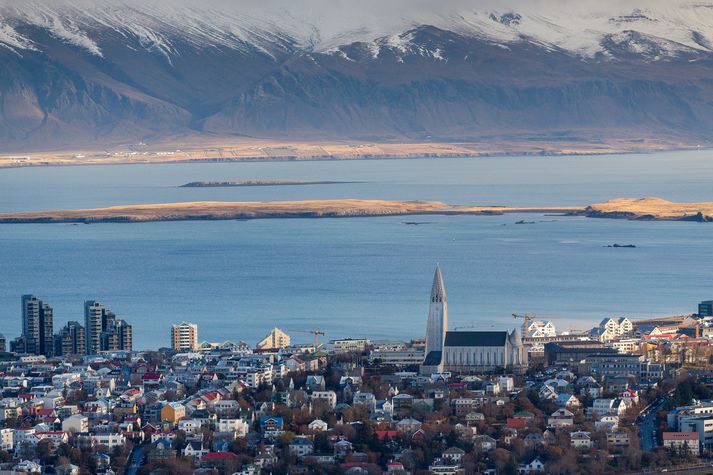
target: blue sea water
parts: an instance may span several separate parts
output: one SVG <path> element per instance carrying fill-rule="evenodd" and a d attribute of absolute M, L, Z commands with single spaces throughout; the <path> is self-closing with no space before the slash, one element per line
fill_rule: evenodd
<path fill-rule="evenodd" d="M 397 339 L 423 336 L 433 267 L 440 261 L 446 283 L 451 327 L 473 325 L 486 329 L 515 327 L 511 312 L 527 312 L 554 319 L 560 329 L 585 329 L 607 315 L 638 317 L 694 312 L 698 301 L 713 298 L 713 225 L 681 222 L 638 222 L 538 215 L 512 215 L 483 217 L 449 216 L 177 222 L 74 225 L 0 225 L 0 330 L 9 340 L 20 333 L 20 294 L 34 293 L 54 307 L 56 329 L 69 320 L 82 320 L 82 301 L 96 298 L 134 325 L 135 348 L 142 349 L 169 345 L 169 325 L 184 320 L 199 323 L 200 340 L 257 342 L 274 324 L 286 330 L 324 329 L 329 339 L 346 336 Z M 713 158 L 710 151 L 592 157 L 534 157 L 254 163 L 212 163 L 0 169 L 0 211 L 82 208 L 122 204 L 206 200 L 277 200 L 359 198 L 444 200 L 451 203 L 513 205 L 582 205 L 622 196 L 654 196 L 681 201 L 713 201 Z M 361 183 L 284 187 L 218 188 L 177 188 L 187 181 L 248 179 L 347 180 Z M 606 248 L 613 243 L 637 245 L 635 249 Z M 309 342 L 311 335 L 294 332 L 296 339 Z M 514 224 L 523 218 L 536 224 Z"/>

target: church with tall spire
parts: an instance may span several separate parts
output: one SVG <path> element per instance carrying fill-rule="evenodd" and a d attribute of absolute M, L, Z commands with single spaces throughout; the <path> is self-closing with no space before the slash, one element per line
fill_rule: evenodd
<path fill-rule="evenodd" d="M 440 267 L 437 264 L 432 285 L 426 331 L 426 343 L 424 360 L 420 368 L 420 374 L 427 375 L 447 371 L 463 373 L 487 372 L 502 369 L 518 372 L 525 372 L 528 364 L 528 353 L 517 330 L 511 332 L 503 331 L 448 331 L 448 313 L 446 291 Z"/>
<path fill-rule="evenodd" d="M 426 333 L 425 359 L 423 364 L 427 371 L 438 372 L 442 371 L 441 363 L 443 347 L 447 330 L 447 298 L 442 274 L 439 266 L 437 263 L 431 291 Z"/>

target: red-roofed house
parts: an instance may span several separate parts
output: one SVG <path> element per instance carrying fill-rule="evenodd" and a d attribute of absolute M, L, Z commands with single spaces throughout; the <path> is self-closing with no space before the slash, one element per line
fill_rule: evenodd
<path fill-rule="evenodd" d="M 529 419 L 520 417 L 515 417 L 517 418 L 507 418 L 506 423 L 507 426 L 511 428 L 518 429 L 522 429 L 526 427 L 529 421 Z"/>
<path fill-rule="evenodd" d="M 158 386 L 162 383 L 163 379 L 163 374 L 156 372 L 146 372 L 142 377 L 142 382 L 144 386 L 151 386 L 153 387 Z"/>
<path fill-rule="evenodd" d="M 201 466 L 205 468 L 212 468 L 218 471 L 221 475 L 234 473 L 238 467 L 239 456 L 230 452 L 211 452 L 202 456 L 201 461 Z"/>
<path fill-rule="evenodd" d="M 395 430 L 379 430 L 375 431 L 377 438 L 381 441 L 387 440 L 396 437 L 399 433 Z"/>

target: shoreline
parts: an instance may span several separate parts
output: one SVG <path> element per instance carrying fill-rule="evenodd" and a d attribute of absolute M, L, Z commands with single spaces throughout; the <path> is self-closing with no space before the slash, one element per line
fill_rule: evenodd
<path fill-rule="evenodd" d="M 165 164 L 200 163 L 245 163 L 323 161 L 433 159 L 456 159 L 504 157 L 590 157 L 668 152 L 681 152 L 713 149 L 713 144 L 693 145 L 666 142 L 642 143 L 627 141 L 600 143 L 565 142 L 535 143 L 526 141 L 500 142 L 359 143 L 355 141 L 335 142 L 287 142 L 255 140 L 188 146 L 180 142 L 154 145 L 149 150 L 138 146 L 124 146 L 111 150 L 93 150 L 83 149 L 36 152 L 0 153 L 0 169 L 73 166 Z"/>
<path fill-rule="evenodd" d="M 596 218 L 657 221 L 680 221 L 713 222 L 713 202 L 701 203 L 675 203 L 657 198 L 618 198 L 607 202 L 580 207 L 526 207 L 454 205 L 436 201 L 398 201 L 353 199 L 256 202 L 232 202 L 210 201 L 134 205 L 89 209 L 39 211 L 0 214 L 0 224 L 134 223 L 164 221 L 182 221 L 323 218 L 450 215 L 487 216 L 524 213 L 556 213 L 560 215 Z"/>
<path fill-rule="evenodd" d="M 214 188 L 237 187 L 268 187 L 291 186 L 322 185 L 330 185 L 349 184 L 360 183 L 353 181 L 310 181 L 288 180 L 245 180 L 241 181 L 196 181 L 190 182 L 177 186 L 179 188 Z"/>
<path fill-rule="evenodd" d="M 167 221 L 200 221 L 268 219 L 343 218 L 394 216 L 461 215 L 487 216 L 517 213 L 552 213 L 567 214 L 583 212 L 583 208 L 575 207 L 538 207 L 468 206 L 452 205 L 435 201 L 406 201 L 360 200 L 347 199 L 345 200 L 323 200 L 256 202 L 196 202 L 119 206 L 103 208 L 76 210 L 57 210 L 0 214 L 0 224 L 46 224 L 133 223 Z"/>

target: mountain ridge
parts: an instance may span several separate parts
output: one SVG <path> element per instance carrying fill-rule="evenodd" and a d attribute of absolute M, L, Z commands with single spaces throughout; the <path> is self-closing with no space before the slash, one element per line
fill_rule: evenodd
<path fill-rule="evenodd" d="M 557 0 L 539 1 L 540 11 L 526 2 L 481 2 L 479 11 L 467 8 L 470 2 L 450 0 L 439 13 L 428 2 L 414 1 L 412 9 L 399 12 L 400 0 L 382 7 L 384 19 L 370 17 L 377 9 L 371 0 L 351 21 L 322 0 L 305 0 L 298 5 L 280 1 L 265 3 L 215 1 L 202 10 L 196 1 L 72 0 L 14 2 L 0 1 L 0 152 L 160 141 L 175 135 L 321 140 L 348 139 L 381 141 L 486 140 L 493 136 L 523 140 L 585 140 L 594 143 L 622 135 L 631 139 L 665 137 L 672 145 L 706 143 L 713 124 L 712 31 L 704 30 L 708 18 L 713 25 L 713 5 L 683 1 L 649 2 L 650 8 L 636 7 L 647 2 L 602 2 L 602 11 L 577 12 L 566 25 L 567 3 Z M 337 5 L 356 11 L 354 3 L 337 1 Z"/>

